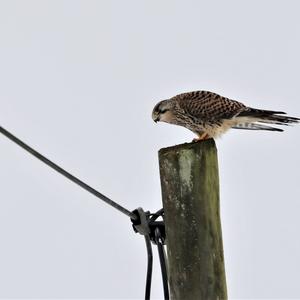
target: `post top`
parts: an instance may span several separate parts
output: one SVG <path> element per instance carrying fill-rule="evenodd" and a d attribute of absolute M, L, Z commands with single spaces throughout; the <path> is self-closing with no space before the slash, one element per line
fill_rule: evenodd
<path fill-rule="evenodd" d="M 170 152 L 177 152 L 183 150 L 193 149 L 200 148 L 204 148 L 216 147 L 216 145 L 214 139 L 211 138 L 209 139 L 196 142 L 185 143 L 173 146 L 162 148 L 159 151 L 159 155 L 163 155 Z"/>

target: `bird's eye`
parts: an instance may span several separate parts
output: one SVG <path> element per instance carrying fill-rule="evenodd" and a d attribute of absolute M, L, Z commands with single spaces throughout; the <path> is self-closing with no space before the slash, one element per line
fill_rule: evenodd
<path fill-rule="evenodd" d="M 162 114 L 166 112 L 167 111 L 169 110 L 167 109 L 161 109 L 160 112 Z"/>

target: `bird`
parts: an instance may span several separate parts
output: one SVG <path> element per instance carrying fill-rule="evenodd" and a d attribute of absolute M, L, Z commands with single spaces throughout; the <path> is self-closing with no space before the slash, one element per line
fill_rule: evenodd
<path fill-rule="evenodd" d="M 164 122 L 184 127 L 195 133 L 197 137 L 194 141 L 206 140 L 206 139 L 219 137 L 230 129 L 262 130 L 282 132 L 283 129 L 268 125 L 292 125 L 300 122 L 299 118 L 287 116 L 285 112 L 252 108 L 238 101 L 227 98 L 213 92 L 201 90 L 182 93 L 168 99 L 158 102 L 153 109 L 152 114 L 152 119 L 156 122 Z"/>

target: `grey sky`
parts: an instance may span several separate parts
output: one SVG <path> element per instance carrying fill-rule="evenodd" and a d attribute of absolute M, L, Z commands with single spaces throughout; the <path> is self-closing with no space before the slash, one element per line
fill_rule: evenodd
<path fill-rule="evenodd" d="M 0 5 L 0 118 L 3 126 L 68 170 L 131 210 L 139 206 L 154 211 L 161 207 L 157 152 L 160 148 L 192 140 L 193 134 L 183 128 L 151 122 L 151 109 L 157 101 L 182 92 L 201 89 L 210 90 L 243 102 L 253 107 L 288 111 L 292 115 L 300 116 L 299 87 L 300 54 L 299 15 L 300 4 L 296 1 L 45 1 L 2 1 Z M 119 298 L 143 298 L 146 269 L 146 255 L 143 238 L 134 234 L 127 218 L 60 176 L 0 135 L 0 240 L 0 297 Z M 229 298 L 300 298 L 300 239 L 299 131 L 295 126 L 283 133 L 232 131 L 217 141 L 221 181 L 221 208 Z M 154 266 L 153 298 L 162 298 L 162 290 L 158 264 Z"/>

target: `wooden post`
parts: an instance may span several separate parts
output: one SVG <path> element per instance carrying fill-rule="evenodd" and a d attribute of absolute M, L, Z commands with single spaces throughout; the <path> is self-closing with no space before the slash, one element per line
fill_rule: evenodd
<path fill-rule="evenodd" d="M 217 151 L 213 138 L 209 140 L 164 148 L 159 151 L 159 159 L 163 202 L 165 217 L 169 283 L 171 299 L 183 300 L 192 300 L 201 299 L 205 300 L 216 299 L 227 299 L 225 272 L 219 206 L 219 185 Z"/>

